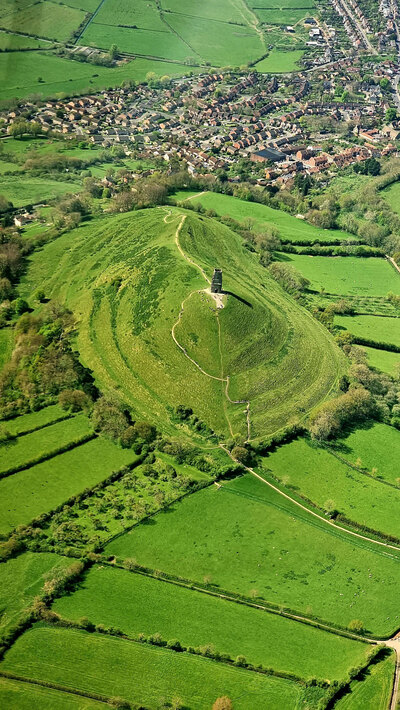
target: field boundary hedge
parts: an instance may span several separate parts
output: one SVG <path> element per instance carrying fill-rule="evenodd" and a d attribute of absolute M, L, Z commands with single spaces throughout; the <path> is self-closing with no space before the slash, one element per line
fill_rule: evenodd
<path fill-rule="evenodd" d="M 58 448 L 44 454 L 41 454 L 29 460 L 23 464 L 7 469 L 0 473 L 0 480 L 22 471 L 27 470 L 40 463 L 47 461 L 82 445 L 98 437 L 97 434 L 93 432 L 77 438 Z"/>
<path fill-rule="evenodd" d="M 71 419 L 77 415 L 69 413 L 64 414 L 66 415 L 62 415 L 56 419 L 40 425 L 19 433 L 15 436 L 19 438 L 31 433 L 42 430 L 55 424 Z"/>
<path fill-rule="evenodd" d="M 379 350 L 383 350 L 391 352 L 400 353 L 400 346 L 390 343 L 386 343 L 358 336 L 353 335 L 353 342 L 358 345 L 362 345 L 371 347 Z M 387 317 L 386 315 L 381 317 Z M 395 315 L 391 317 L 396 317 Z"/>

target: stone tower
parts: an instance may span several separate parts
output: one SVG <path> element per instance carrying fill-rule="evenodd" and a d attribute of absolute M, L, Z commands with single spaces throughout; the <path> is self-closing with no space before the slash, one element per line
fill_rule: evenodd
<path fill-rule="evenodd" d="M 211 283 L 211 292 L 214 293 L 222 293 L 222 270 L 215 267 Z"/>

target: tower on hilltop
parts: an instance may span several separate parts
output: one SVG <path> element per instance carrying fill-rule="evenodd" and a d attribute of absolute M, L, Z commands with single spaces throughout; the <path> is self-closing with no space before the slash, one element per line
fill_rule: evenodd
<path fill-rule="evenodd" d="M 211 292 L 214 293 L 222 293 L 222 270 L 218 268 L 215 268 L 214 271 L 211 283 Z"/>

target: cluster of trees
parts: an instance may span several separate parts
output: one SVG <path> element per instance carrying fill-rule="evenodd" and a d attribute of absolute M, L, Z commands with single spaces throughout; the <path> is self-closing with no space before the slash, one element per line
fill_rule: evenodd
<path fill-rule="evenodd" d="M 302 292 L 303 292 L 310 286 L 310 281 L 299 272 L 292 266 L 288 264 L 280 262 L 274 262 L 269 266 L 269 270 L 274 279 L 280 284 L 285 291 L 298 298 Z"/>
<path fill-rule="evenodd" d="M 359 173 L 357 174 L 376 176 L 380 174 L 381 170 L 381 164 L 375 157 L 371 157 L 359 163 L 356 163 L 353 168 L 354 172 Z"/>
<path fill-rule="evenodd" d="M 363 387 L 359 386 L 355 386 L 350 388 L 347 392 L 338 397 L 323 404 L 311 418 L 309 428 L 312 438 L 322 441 L 328 440 L 339 436 L 348 427 L 354 424 L 376 416 L 377 410 L 375 400 L 369 391 Z"/>
<path fill-rule="evenodd" d="M 15 345 L 10 362 L 5 365 L 0 375 L 0 409 L 1 417 L 6 419 L 28 411 L 32 411 L 51 403 L 59 393 L 65 389 L 82 389 L 89 398 L 96 392 L 91 375 L 80 363 L 75 352 L 71 349 L 71 336 L 74 330 L 74 320 L 71 311 L 51 301 L 44 307 L 41 316 L 34 316 L 26 311 L 15 324 Z"/>
<path fill-rule="evenodd" d="M 42 128 L 40 123 L 34 121 L 30 121 L 22 119 L 18 119 L 11 124 L 8 128 L 8 134 L 17 139 L 21 139 L 25 135 L 36 137 L 42 133 Z"/>

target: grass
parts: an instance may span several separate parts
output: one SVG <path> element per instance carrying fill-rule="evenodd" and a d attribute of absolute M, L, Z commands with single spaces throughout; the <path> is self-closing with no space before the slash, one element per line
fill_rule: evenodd
<path fill-rule="evenodd" d="M 67 445 L 68 444 L 84 437 L 92 432 L 92 428 L 89 421 L 85 415 L 79 415 L 33 432 L 7 442 L 0 446 L 0 474 L 4 471 L 26 465 L 32 460 L 44 455 L 48 455 Z"/>
<path fill-rule="evenodd" d="M 285 256 L 285 260 L 301 272 L 311 283 L 310 288 L 319 291 L 323 289 L 329 293 L 347 296 L 386 296 L 389 292 L 400 293 L 400 276 L 384 258 L 328 257 L 292 254 Z"/>
<path fill-rule="evenodd" d="M 352 317 L 346 316 L 335 316 L 335 325 L 341 326 L 345 330 L 347 330 L 355 336 L 360 337 L 378 342 L 393 344 L 400 347 L 400 318 L 384 317 L 369 315 L 357 315 Z"/>
<path fill-rule="evenodd" d="M 391 352 L 365 346 L 363 348 L 367 354 L 368 362 L 369 366 L 393 376 L 397 374 L 400 364 L 400 353 Z"/>
<path fill-rule="evenodd" d="M 27 552 L 0 565 L 0 607 L 1 611 L 0 622 L 0 636 L 6 632 L 17 623 L 23 610 L 29 606 L 44 584 L 44 576 L 54 568 L 71 564 L 69 559 L 50 553 L 35 553 Z"/>
<path fill-rule="evenodd" d="M 133 29 L 99 24 L 92 22 L 80 39 L 80 44 L 108 49 L 112 43 L 116 43 L 122 52 L 132 53 L 169 60 L 175 60 L 182 63 L 189 57 L 193 56 L 193 53 L 181 39 L 174 34 L 167 31 L 154 31 L 150 29 Z M 174 64 L 169 64 L 166 74 L 171 75 L 174 71 Z M 187 72 L 191 70 L 189 66 Z"/>
<path fill-rule="evenodd" d="M 18 30 L 19 32 L 53 40 L 64 41 L 69 39 L 72 33 L 81 23 L 85 17 L 85 13 L 78 9 L 69 7 L 66 5 L 61 6 L 47 0 L 41 0 L 39 4 L 29 5 L 11 14 L 4 15 L 1 19 L 1 24 L 3 28 L 13 30 Z"/>
<path fill-rule="evenodd" d="M 174 585 L 115 568 L 95 566 L 90 571 L 79 590 L 73 595 L 57 599 L 52 609 L 65 618 L 75 620 L 85 616 L 95 623 L 100 623 L 120 629 L 133 638 L 143 632 L 146 636 L 158 632 L 165 640 L 178 638 L 183 645 L 196 647 L 210 645 L 233 658 L 243 654 L 250 663 L 294 673 L 305 678 L 314 676 L 331 680 L 343 678 L 351 666 L 362 665 L 370 647 L 275 615 L 233 603 Z"/>
<path fill-rule="evenodd" d="M 14 344 L 14 333 L 12 328 L 7 327 L 0 330 L 0 369 L 9 361 L 13 350 Z"/>
<path fill-rule="evenodd" d="M 211 578 L 212 585 L 249 596 L 255 589 L 259 598 L 345 626 L 353 619 L 361 619 L 370 633 L 388 635 L 398 628 L 400 616 L 395 594 L 399 583 L 399 555 L 335 530 L 312 517 L 253 477 L 247 475 L 217 490 L 213 487 L 199 492 L 185 499 L 166 512 L 158 514 L 149 524 L 141 524 L 106 547 L 106 552 L 120 558 L 135 557 L 140 564 L 199 582 L 205 577 Z"/>
<path fill-rule="evenodd" d="M 206 209 L 212 209 L 219 215 L 223 216 L 227 215 L 240 222 L 250 218 L 254 220 L 256 227 L 260 229 L 266 226 L 275 226 L 278 230 L 282 239 L 289 240 L 294 243 L 301 240 L 317 241 L 321 243 L 332 240 L 344 240 L 354 238 L 350 234 L 337 230 L 324 230 L 309 224 L 305 221 L 292 216 L 285 212 L 257 203 L 245 201 L 231 196 L 211 192 L 207 192 L 189 200 L 193 203 L 200 203 Z M 188 192 L 188 196 L 192 197 L 193 193 Z M 179 193 L 182 200 L 184 193 Z"/>
<path fill-rule="evenodd" d="M 266 706 L 270 710 L 279 710 L 283 707 L 294 707 L 301 702 L 302 688 L 298 685 L 289 681 L 268 677 L 249 671 L 236 669 L 202 658 L 161 648 L 147 646 L 120 639 L 66 629 L 36 627 L 21 636 L 7 653 L 0 668 L 17 674 L 58 683 L 64 686 L 115 697 L 119 696 L 155 709 L 164 701 L 178 696 L 183 704 L 190 706 L 191 710 L 208 710 L 217 697 L 227 695 L 235 699 L 235 710 L 252 710 Z"/>
<path fill-rule="evenodd" d="M 22 415 L 13 419 L 2 421 L 2 426 L 13 435 L 18 435 L 28 431 L 30 431 L 52 423 L 59 419 L 67 416 L 67 412 L 57 405 L 51 405 L 38 411 Z"/>
<path fill-rule="evenodd" d="M 258 72 L 271 73 L 283 73 L 295 71 L 299 69 L 299 62 L 304 53 L 303 50 L 284 51 L 272 50 L 267 57 L 256 63 L 254 67 Z"/>
<path fill-rule="evenodd" d="M 189 265 L 175 245 L 175 233 L 184 212 L 175 208 L 164 223 L 166 212 L 160 209 L 144 210 L 126 215 L 96 220 L 64 235 L 33 256 L 20 295 L 28 296 L 40 285 L 51 296 L 66 302 L 79 317 L 81 324 L 77 345 L 83 360 L 94 372 L 101 389 L 116 389 L 139 416 L 156 420 L 165 431 L 176 432 L 176 424 L 171 419 L 171 408 L 181 403 L 191 407 L 199 418 L 224 436 L 233 432 L 246 433 L 246 420 L 242 405 L 228 404 L 222 383 L 203 374 L 180 351 L 171 337 L 171 327 L 176 323 L 182 302 L 194 291 L 207 285 L 197 268 Z M 252 438 L 279 429 L 327 397 L 344 365 L 341 354 L 324 328 L 286 296 L 257 261 L 257 257 L 244 249 L 240 237 L 215 221 L 187 212 L 179 237 L 182 248 L 211 275 L 216 263 L 223 269 L 226 289 L 233 292 L 220 316 L 223 377 L 230 375 L 229 394 L 232 400 L 251 399 Z M 210 364 L 208 355 L 211 349 L 214 371 L 221 375 L 221 363 L 216 355 L 219 349 L 218 330 L 210 299 L 191 296 L 175 335 L 182 338 L 189 354 L 196 355 L 206 372 Z M 293 372 L 301 369 L 301 377 L 293 378 Z"/>
<path fill-rule="evenodd" d="M 79 182 L 67 181 L 61 181 L 23 175 L 25 176 L 0 176 L 0 192 L 17 207 L 25 205 L 38 203 L 50 199 L 69 193 L 79 192 L 80 186 Z"/>
<path fill-rule="evenodd" d="M 400 182 L 395 182 L 390 185 L 382 191 L 382 195 L 387 201 L 394 212 L 400 213 Z"/>
<path fill-rule="evenodd" d="M 35 48 L 45 48 L 50 46 L 49 42 L 45 40 L 38 40 L 34 38 L 20 35 L 12 34 L 12 32 L 6 32 L 0 30 L 0 50 L 12 49 L 14 50 L 18 49 Z"/>
<path fill-rule="evenodd" d="M 135 461 L 136 457 L 132 451 L 119 449 L 116 445 L 105 439 L 98 438 L 47 461 L 15 474 L 0 481 L 0 495 L 3 505 L 0 515 L 0 533 L 6 533 L 21 524 L 26 524 L 39 515 L 55 508 L 71 497 L 96 484 L 123 466 Z"/>
<path fill-rule="evenodd" d="M 338 442 L 337 452 L 344 458 L 354 464 L 358 458 L 361 459 L 361 465 L 369 471 L 376 467 L 377 471 L 377 476 L 394 484 L 399 474 L 397 457 L 392 454 L 397 451 L 400 444 L 400 432 L 394 428 L 385 424 L 376 422 L 372 426 L 368 426 L 364 428 L 357 429 L 346 437 Z"/>
<path fill-rule="evenodd" d="M 263 467 L 294 490 L 300 492 L 324 510 L 334 508 L 351 520 L 379 531 L 400 538 L 400 520 L 398 514 L 400 503 L 400 492 L 362 474 L 343 463 L 328 451 L 317 447 L 304 439 L 299 439 L 277 449 L 263 460 Z M 355 463 L 358 457 L 352 457 L 351 462 Z M 400 432 L 398 438 L 398 445 L 400 445 Z"/>
<path fill-rule="evenodd" d="M 34 708 L 46 708 L 46 710 L 104 710 L 104 703 L 72 694 L 68 694 L 49 688 L 47 688 L 36 685 L 4 678 L 0 678 L 0 693 L 3 710 L 31 710 Z"/>
<path fill-rule="evenodd" d="M 88 92 L 92 93 L 105 87 L 111 87 L 120 86 L 124 80 L 144 81 L 148 72 L 153 72 L 158 76 L 178 76 L 188 74 L 189 68 L 181 64 L 137 58 L 130 62 L 114 68 L 102 67 L 63 58 L 49 53 L 35 52 L 32 63 L 32 54 L 28 52 L 14 52 L 10 54 L 4 53 L 0 55 L 0 83 L 2 88 L 0 94 L 0 99 L 6 99 L 14 97 L 23 97 L 33 93 L 40 93 L 45 97 L 55 97 L 60 94 L 74 94 L 78 92 Z M 190 67 L 190 71 L 199 71 L 194 67 Z M 38 76 L 42 78 L 42 83 L 37 81 Z M 10 61 L 12 61 L 12 72 L 10 68 Z"/>
<path fill-rule="evenodd" d="M 370 666 L 364 675 L 363 680 L 354 680 L 350 686 L 350 692 L 343 696 L 335 705 L 335 710 L 358 710 L 361 708 L 374 708 L 374 710 L 387 710 L 390 701 L 395 667 L 395 656 L 393 652 L 390 656 L 381 661 Z"/>

